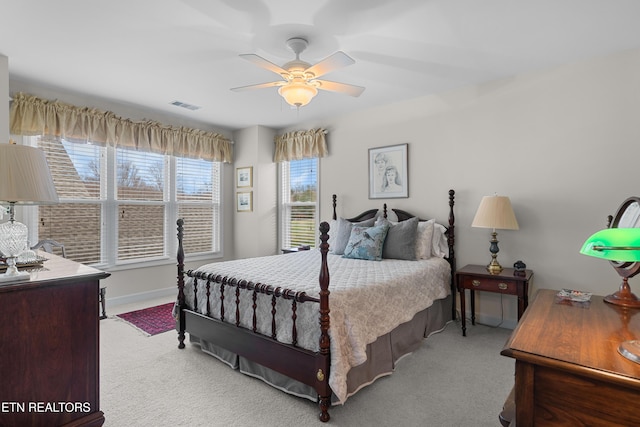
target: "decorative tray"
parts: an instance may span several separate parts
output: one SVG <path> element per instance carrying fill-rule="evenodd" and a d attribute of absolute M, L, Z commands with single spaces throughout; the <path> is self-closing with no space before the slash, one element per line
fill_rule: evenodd
<path fill-rule="evenodd" d="M 557 298 L 565 299 L 577 302 L 586 302 L 590 301 L 592 294 L 591 292 L 586 292 L 577 290 L 565 289 L 561 289 L 557 294 Z"/>
<path fill-rule="evenodd" d="M 16 262 L 16 267 L 20 269 L 35 268 L 42 267 L 44 262 L 47 258 L 37 255 L 34 257 L 29 257 L 29 259 L 21 259 L 19 256 Z M 0 258 L 0 273 L 4 272 L 7 269 L 6 258 Z"/>

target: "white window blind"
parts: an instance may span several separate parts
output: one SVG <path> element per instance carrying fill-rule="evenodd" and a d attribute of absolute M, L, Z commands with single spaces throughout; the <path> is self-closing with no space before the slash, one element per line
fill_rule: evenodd
<path fill-rule="evenodd" d="M 221 168 L 220 163 L 184 158 L 178 158 L 176 164 L 177 183 L 176 188 L 176 197 L 178 205 L 178 217 L 184 219 L 185 234 L 183 242 L 185 253 L 220 252 L 220 230 L 221 226 L 220 191 L 221 186 L 220 179 Z"/>
<path fill-rule="evenodd" d="M 283 248 L 306 246 L 315 247 L 317 239 L 318 219 L 317 208 L 318 182 L 318 159 L 313 158 L 286 162 L 281 162 L 280 173 L 281 190 L 280 199 L 281 234 L 280 239 Z"/>
<path fill-rule="evenodd" d="M 118 214 L 117 222 L 118 226 L 117 261 L 160 257 L 164 255 L 165 241 L 166 204 L 165 189 L 165 156 L 158 154 L 119 148 L 116 152 L 116 194 Z"/>
<path fill-rule="evenodd" d="M 67 257 L 82 263 L 91 264 L 101 263 L 102 210 L 105 202 L 104 177 L 101 171 L 105 166 L 106 148 L 88 144 L 75 144 L 57 139 L 37 138 L 37 145 L 45 152 L 59 199 L 59 204 L 38 207 L 38 236 L 55 240 L 64 244 Z"/>
<path fill-rule="evenodd" d="M 50 238 L 64 243 L 67 257 L 80 262 L 108 267 L 123 263 L 130 264 L 175 256 L 176 235 L 175 222 L 178 217 L 185 218 L 185 227 L 189 233 L 184 245 L 185 254 L 211 254 L 221 251 L 220 236 L 221 164 L 216 162 L 175 157 L 127 149 L 118 149 L 90 144 L 74 143 L 54 138 L 34 137 L 28 139 L 29 143 L 44 149 L 60 201 L 58 205 L 38 206 L 37 225 L 39 239 Z M 32 229 L 36 224 L 26 224 Z"/>

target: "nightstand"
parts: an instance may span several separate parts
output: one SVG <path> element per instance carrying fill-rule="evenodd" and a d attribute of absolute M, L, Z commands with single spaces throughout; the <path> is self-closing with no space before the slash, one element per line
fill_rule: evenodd
<path fill-rule="evenodd" d="M 516 275 L 516 270 L 512 268 L 505 268 L 500 274 L 491 274 L 487 271 L 486 266 L 478 265 L 468 265 L 456 271 L 455 276 L 455 283 L 460 295 L 460 299 L 462 330 L 463 336 L 466 336 L 465 293 L 465 289 L 469 289 L 471 298 L 471 320 L 473 325 L 475 325 L 475 291 L 483 291 L 517 296 L 518 300 L 518 319 L 519 321 L 528 304 L 528 295 L 529 283 L 533 275 L 532 270 L 524 270 L 522 274 Z"/>

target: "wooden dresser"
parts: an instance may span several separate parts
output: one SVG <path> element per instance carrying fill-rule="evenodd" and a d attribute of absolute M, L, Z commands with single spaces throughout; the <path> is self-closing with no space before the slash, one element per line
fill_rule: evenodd
<path fill-rule="evenodd" d="M 104 422 L 104 415 L 99 407 L 99 281 L 110 274 L 57 256 L 43 253 L 46 260 L 43 267 L 32 273 L 28 281 L 12 284 L 0 284 L 0 426 L 101 426 Z"/>
<path fill-rule="evenodd" d="M 640 401 L 640 365 L 630 361 L 618 353 L 617 349 L 620 342 L 631 339 L 640 339 L 640 309 L 624 309 L 604 302 L 602 297 L 593 296 L 588 307 L 556 303 L 556 290 L 540 290 L 530 305 L 500 354 L 516 358 L 515 380 L 516 427 L 539 426 L 640 426 L 640 413 L 637 409 Z"/>

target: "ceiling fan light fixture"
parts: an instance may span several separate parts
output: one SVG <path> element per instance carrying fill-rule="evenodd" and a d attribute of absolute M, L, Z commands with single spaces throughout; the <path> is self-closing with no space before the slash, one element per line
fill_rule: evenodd
<path fill-rule="evenodd" d="M 231 88 L 232 91 L 241 91 L 266 88 L 279 87 L 278 91 L 288 104 L 297 108 L 307 105 L 317 94 L 319 89 L 329 91 L 343 93 L 356 97 L 360 95 L 365 88 L 359 86 L 317 79 L 322 76 L 333 71 L 356 63 L 353 59 L 343 52 L 339 51 L 312 65 L 300 59 L 300 53 L 305 50 L 308 44 L 306 39 L 299 37 L 295 37 L 287 40 L 287 45 L 296 55 L 295 59 L 286 63 L 282 67 L 256 54 L 240 54 L 241 57 L 259 66 L 280 76 L 284 80 Z"/>
<path fill-rule="evenodd" d="M 315 87 L 301 82 L 294 82 L 296 81 L 281 86 L 278 90 L 279 94 L 284 98 L 287 103 L 298 108 L 306 105 L 317 95 L 318 91 Z"/>

